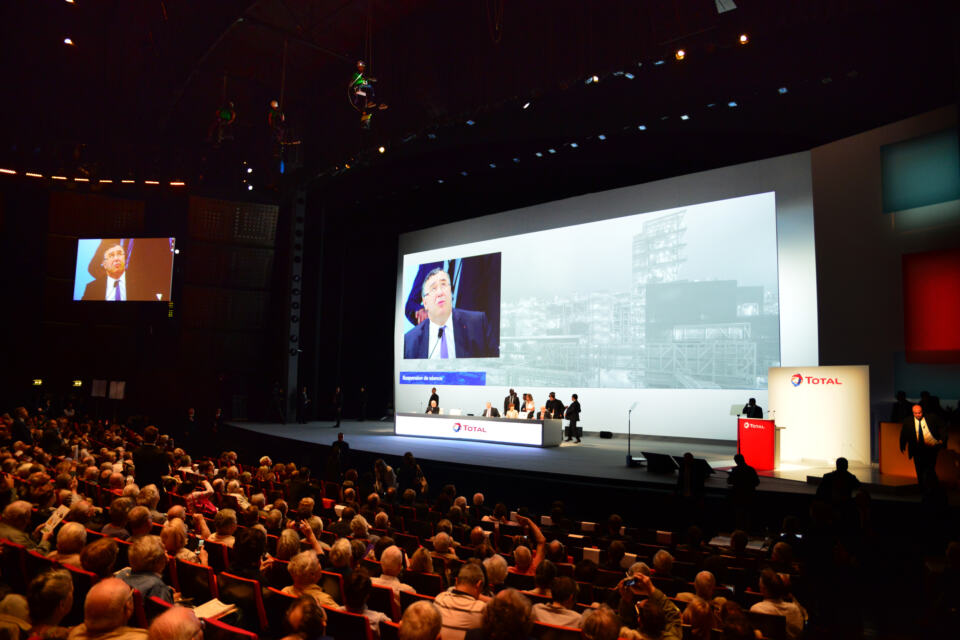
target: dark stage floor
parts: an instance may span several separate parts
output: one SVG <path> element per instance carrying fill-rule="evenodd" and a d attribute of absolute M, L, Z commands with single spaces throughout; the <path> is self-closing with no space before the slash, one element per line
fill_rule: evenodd
<path fill-rule="evenodd" d="M 421 460 L 512 470 L 521 473 L 554 474 L 591 481 L 635 482 L 640 484 L 669 486 L 676 483 L 676 474 L 652 474 L 643 467 L 627 467 L 625 463 L 627 446 L 626 438 L 603 439 L 586 433 L 581 444 L 565 443 L 558 447 L 542 448 L 483 443 L 466 443 L 462 441 L 394 436 L 392 422 L 368 421 L 343 421 L 340 428 L 352 450 L 378 453 L 398 457 L 408 450 Z M 726 469 L 734 464 L 735 445 L 667 441 L 660 439 L 633 436 L 631 447 L 634 456 L 639 456 L 642 450 L 679 456 L 688 451 L 705 460 L 717 471 L 708 481 L 707 488 L 726 488 Z M 232 426 L 248 431 L 296 441 L 327 445 L 335 441 L 337 431 L 330 422 L 311 422 L 305 425 L 291 424 L 236 422 Z M 761 475 L 760 491 L 799 494 L 814 494 L 816 485 L 807 481 L 808 476 L 820 477 L 832 468 L 827 467 L 792 465 L 788 469 Z M 851 468 L 866 485 L 883 490 L 885 484 L 873 467 Z M 892 493 L 902 493 L 902 481 L 896 480 L 890 488 Z"/>

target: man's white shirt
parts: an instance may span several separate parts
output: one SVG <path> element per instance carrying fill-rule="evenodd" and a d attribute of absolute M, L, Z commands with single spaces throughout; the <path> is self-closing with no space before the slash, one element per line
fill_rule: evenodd
<path fill-rule="evenodd" d="M 452 312 L 445 325 L 439 325 L 430 321 L 429 332 L 430 341 L 428 347 L 428 354 L 431 354 L 429 359 L 441 359 L 441 353 L 442 345 L 438 343 L 442 340 L 438 337 L 440 327 L 443 326 L 448 352 L 448 358 L 456 358 L 456 353 L 453 324 L 452 321 Z"/>
<path fill-rule="evenodd" d="M 119 287 L 122 301 L 128 300 L 125 283 L 125 271 L 118 280 L 107 275 L 107 280 L 105 300 L 108 301 L 112 301 L 116 300 L 115 284 L 113 283 L 119 282 Z"/>
<path fill-rule="evenodd" d="M 926 422 L 925 417 L 918 420 L 915 417 L 915 427 L 919 437 L 920 435 L 927 446 L 934 446 L 940 443 L 932 434 Z"/>

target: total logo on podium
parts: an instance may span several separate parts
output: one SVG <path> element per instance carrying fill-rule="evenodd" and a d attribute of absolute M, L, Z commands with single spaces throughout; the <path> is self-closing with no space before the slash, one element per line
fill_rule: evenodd
<path fill-rule="evenodd" d="M 838 377 L 821 377 L 805 376 L 799 373 L 797 373 L 791 376 L 791 383 L 794 387 L 798 387 L 804 383 L 812 385 L 841 385 L 843 384 Z"/>
<path fill-rule="evenodd" d="M 475 432 L 486 433 L 486 429 L 481 426 L 475 426 L 464 424 L 457 422 L 452 425 L 452 428 L 455 433 L 460 433 L 461 431 L 468 432 Z"/>

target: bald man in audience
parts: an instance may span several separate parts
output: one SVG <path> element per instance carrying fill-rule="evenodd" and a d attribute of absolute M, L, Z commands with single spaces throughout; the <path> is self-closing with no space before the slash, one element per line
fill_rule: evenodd
<path fill-rule="evenodd" d="M 440 612 L 432 602 L 426 601 L 418 601 L 411 604 L 404 612 L 400 622 L 399 640 L 437 640 L 440 636 L 442 625 L 442 620 Z"/>
<path fill-rule="evenodd" d="M 67 640 L 147 640 L 147 630 L 129 627 L 127 624 L 134 611 L 133 593 L 130 587 L 121 580 L 114 578 L 107 578 L 95 584 L 88 592 L 84 608 L 84 622 L 71 630 Z"/>
<path fill-rule="evenodd" d="M 415 594 L 415 588 L 400 581 L 399 576 L 402 570 L 403 554 L 402 550 L 396 545 L 392 545 L 384 549 L 380 559 L 381 565 L 381 575 L 377 577 L 372 577 L 371 582 L 375 585 L 382 586 L 391 588 L 394 593 L 394 599 L 399 607 L 399 591 L 406 591 Z"/>
<path fill-rule="evenodd" d="M 203 629 L 193 610 L 182 606 L 176 606 L 169 609 L 157 617 L 150 626 L 148 632 L 149 640 L 203 640 Z"/>

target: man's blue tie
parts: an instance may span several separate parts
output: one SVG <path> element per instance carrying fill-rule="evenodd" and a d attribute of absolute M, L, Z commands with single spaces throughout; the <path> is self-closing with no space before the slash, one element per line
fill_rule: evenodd
<path fill-rule="evenodd" d="M 448 347 L 446 339 L 446 332 L 444 331 L 441 335 L 441 353 L 440 355 L 441 359 L 449 359 L 449 354 Z"/>
<path fill-rule="evenodd" d="M 115 293 L 114 300 L 117 301 L 122 301 L 120 288 L 119 285 L 119 280 L 118 280 L 114 282 Z"/>

